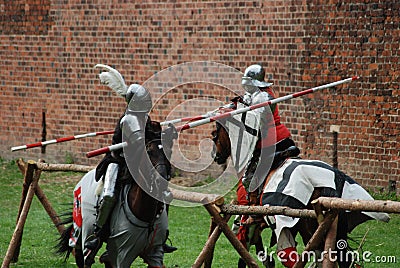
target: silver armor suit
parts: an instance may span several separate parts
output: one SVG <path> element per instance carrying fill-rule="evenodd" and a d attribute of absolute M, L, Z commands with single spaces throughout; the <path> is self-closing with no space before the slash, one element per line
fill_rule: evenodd
<path fill-rule="evenodd" d="M 119 169 L 119 165 L 115 163 L 110 163 L 107 168 L 106 173 L 104 177 L 103 196 L 102 200 L 100 202 L 100 208 L 98 212 L 96 226 L 100 227 L 104 226 L 108 218 L 110 212 L 114 206 L 116 201 L 115 196 L 115 188 Z"/>
<path fill-rule="evenodd" d="M 123 138 L 123 141 L 127 142 L 127 147 L 124 148 L 124 155 L 130 172 L 137 183 L 150 195 L 160 201 L 166 202 L 167 194 L 168 183 L 155 169 L 152 164 L 146 151 L 145 140 L 145 127 L 148 117 L 148 113 L 152 107 L 152 103 L 150 93 L 142 86 L 134 84 L 130 86 L 126 97 L 129 101 L 128 108 L 125 115 L 121 121 L 121 126 Z"/>
<path fill-rule="evenodd" d="M 147 120 L 147 113 L 151 108 L 151 98 L 149 92 L 143 87 L 137 84 L 133 84 L 129 87 L 125 97 L 128 104 L 126 115 L 121 120 L 121 128 L 123 124 L 126 128 L 130 128 L 130 132 L 140 134 L 143 136 L 135 139 L 144 139 L 144 134 L 145 124 Z M 110 211 L 114 206 L 115 202 L 115 190 L 119 167 L 117 163 L 110 163 L 107 168 L 104 178 L 103 199 L 101 202 L 101 207 L 98 214 L 97 225 L 101 227 L 105 224 L 109 215 Z M 138 113 L 130 112 L 132 111 L 136 111 Z M 135 114 L 141 115 L 139 117 Z"/>
<path fill-rule="evenodd" d="M 115 163 L 110 163 L 107 168 L 107 170 L 104 179 L 103 196 L 104 197 L 102 198 L 109 197 L 113 198 L 114 197 L 116 182 L 118 174 L 119 169 L 119 165 Z"/>
<path fill-rule="evenodd" d="M 260 65 L 251 65 L 246 69 L 245 74 L 242 78 L 242 85 L 245 91 L 246 91 L 243 97 L 243 101 L 250 106 L 269 101 L 273 99 L 273 97 L 265 91 L 261 91 L 259 87 L 267 87 L 272 85 L 271 83 L 263 82 L 265 73 Z M 254 192 L 260 185 L 264 177 L 264 172 L 260 166 L 261 165 L 265 165 L 264 160 L 259 161 L 265 153 L 263 148 L 263 153 L 256 149 L 253 153 L 253 155 L 246 167 L 244 175 L 242 178 L 242 182 L 247 192 Z M 253 110 L 257 113 L 260 113 L 260 123 L 259 128 L 260 138 L 263 139 L 267 136 L 269 127 L 271 127 L 271 123 L 274 120 L 272 111 L 270 106 L 266 106 Z M 258 79 L 262 80 L 262 81 L 256 80 Z"/>
<path fill-rule="evenodd" d="M 147 114 L 142 112 L 129 112 L 129 110 L 122 120 L 121 125 L 123 136 L 123 140 L 128 143 L 124 150 L 124 155 L 130 172 L 132 176 L 142 189 L 157 200 L 165 202 L 167 197 L 168 181 L 163 178 L 155 169 L 152 164 L 146 151 L 145 140 L 145 132 L 144 125 L 147 120 Z"/>
<path fill-rule="evenodd" d="M 254 112 L 260 113 L 260 124 L 261 136 L 265 135 L 267 131 L 266 130 L 267 127 L 271 120 L 273 120 L 273 114 L 271 110 L 270 106 L 265 106 L 254 110 Z M 259 90 L 251 94 L 251 101 L 250 105 L 255 105 L 261 103 L 266 102 L 273 99 L 271 95 L 264 91 Z"/>
<path fill-rule="evenodd" d="M 250 106 L 269 101 L 273 99 L 271 95 L 265 91 L 262 91 L 257 87 L 251 84 L 251 78 L 250 80 L 244 77 L 242 80 L 242 84 L 246 92 L 243 97 L 243 100 L 245 104 Z M 266 129 L 273 118 L 273 114 L 270 106 L 263 106 L 253 111 L 260 114 L 260 124 L 259 128 L 261 131 L 261 136 L 266 135 L 267 133 Z"/>

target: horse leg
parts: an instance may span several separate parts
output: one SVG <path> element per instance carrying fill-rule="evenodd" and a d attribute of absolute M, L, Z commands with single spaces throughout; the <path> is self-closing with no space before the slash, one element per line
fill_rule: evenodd
<path fill-rule="evenodd" d="M 75 260 L 76 264 L 78 267 L 79 268 L 84 268 L 84 255 L 82 249 L 78 248 L 75 248 Z"/>
<path fill-rule="evenodd" d="M 241 225 L 239 225 L 239 229 L 237 231 L 236 236 L 238 239 L 247 250 L 249 249 L 247 245 L 248 243 L 247 238 L 248 240 L 248 227 Z M 238 268 L 245 268 L 246 266 L 246 265 L 245 261 L 241 258 L 239 258 L 238 263 Z M 241 221 L 242 221 L 242 219 L 238 220 Z"/>
<path fill-rule="evenodd" d="M 265 250 L 262 239 L 261 232 L 261 228 L 258 234 L 258 239 L 257 237 L 255 245 L 257 257 L 261 260 L 265 268 L 271 268 L 275 267 L 275 263 L 273 258 L 269 255 L 267 250 Z M 257 228 L 260 228 L 260 226 L 257 226 Z"/>
<path fill-rule="evenodd" d="M 347 238 L 348 223 L 346 215 L 346 212 L 341 211 L 343 212 L 339 212 L 338 219 L 338 226 L 337 230 L 336 241 L 341 241 L 346 242 L 346 243 L 339 243 L 347 245 Z M 336 246 L 335 249 L 337 252 L 338 260 L 338 264 L 340 268 L 348 268 L 350 267 L 353 260 L 353 255 L 351 254 L 347 254 L 348 248 L 349 247 L 343 247 L 345 248 L 338 247 L 339 242 L 336 242 Z"/>
<path fill-rule="evenodd" d="M 105 268 L 113 268 L 112 264 L 111 263 L 111 259 L 110 261 L 108 250 L 107 250 L 100 256 L 99 261 L 100 263 L 104 264 Z"/>
<path fill-rule="evenodd" d="M 241 258 L 239 258 L 238 263 L 238 268 L 246 268 L 246 264 L 244 260 Z"/>

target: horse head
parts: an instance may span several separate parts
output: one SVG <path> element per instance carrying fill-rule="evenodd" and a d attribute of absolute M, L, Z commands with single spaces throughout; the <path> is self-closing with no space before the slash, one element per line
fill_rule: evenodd
<path fill-rule="evenodd" d="M 212 139 L 214 143 L 214 150 L 215 154 L 214 161 L 218 164 L 223 165 L 221 164 L 226 164 L 228 158 L 231 154 L 231 144 L 228 133 L 221 123 L 217 122 L 216 123 L 216 129 L 212 131 L 211 136 L 212 134 Z"/>
<path fill-rule="evenodd" d="M 145 191 L 138 185 L 135 183 L 129 192 L 129 204 L 133 213 L 140 219 L 147 222 L 150 222 L 154 220 L 158 213 L 162 211 L 165 202 L 169 203 L 172 197 L 168 191 L 168 182 L 171 177 L 171 164 L 168 156 L 170 153 L 175 135 L 170 135 L 176 133 L 169 128 L 166 130 L 162 130 L 160 123 L 155 121 L 148 120 L 146 124 L 145 133 L 145 143 L 146 151 L 149 157 L 150 161 L 154 168 L 153 172 L 159 174 L 154 174 L 148 178 L 148 184 L 147 191 Z M 155 198 L 148 190 L 154 190 L 157 194 L 158 198 Z M 162 201 L 159 196 L 164 196 Z"/>
<path fill-rule="evenodd" d="M 167 147 L 172 146 L 172 142 L 170 143 L 166 142 L 164 143 L 162 139 L 164 131 L 163 133 L 160 123 L 155 121 L 149 121 L 146 125 L 145 133 L 146 141 L 146 150 L 151 162 L 155 169 L 161 176 L 164 179 L 169 181 L 171 176 L 171 165 L 167 155 L 171 148 L 167 148 Z M 166 148 L 163 148 L 165 144 Z"/>

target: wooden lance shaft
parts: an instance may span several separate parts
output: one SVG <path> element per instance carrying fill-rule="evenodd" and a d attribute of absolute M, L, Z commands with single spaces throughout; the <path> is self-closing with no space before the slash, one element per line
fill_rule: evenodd
<path fill-rule="evenodd" d="M 176 128 L 177 131 L 181 131 L 196 127 L 222 119 L 226 118 L 252 110 L 258 109 L 259 108 L 276 104 L 285 101 L 312 93 L 316 91 L 332 87 L 353 81 L 359 79 L 358 75 L 345 79 L 341 80 L 327 84 L 312 88 L 295 93 L 257 104 L 227 112 L 185 124 Z M 92 151 L 91 151 L 86 154 L 88 158 L 104 153 L 110 152 L 111 150 L 115 150 L 123 148 L 128 144 L 124 142 Z"/>
<path fill-rule="evenodd" d="M 165 126 L 170 124 L 174 124 L 182 122 L 193 121 L 195 121 L 211 117 L 215 115 L 217 111 L 221 110 L 219 109 L 229 108 L 233 108 L 236 106 L 232 103 L 229 103 L 218 108 L 203 115 L 186 117 L 171 120 L 162 122 L 160 124 L 161 126 Z"/>
<path fill-rule="evenodd" d="M 11 151 L 15 151 L 27 149 L 44 146 L 51 144 L 59 143 L 78 139 L 103 135 L 113 134 L 116 131 L 112 130 L 108 130 L 110 131 L 95 132 L 82 134 L 71 136 L 55 139 L 18 146 L 11 147 Z M 161 126 L 165 126 L 170 124 L 174 124 L 182 122 L 193 121 L 202 119 L 213 116 L 218 109 L 207 113 L 203 115 L 187 117 L 165 121 L 160 123 Z M 104 153 L 105 148 L 102 148 L 94 151 L 96 155 Z M 222 108 L 229 108 L 233 104 L 229 104 L 221 107 Z"/>
<path fill-rule="evenodd" d="M 51 140 L 45 141 L 29 144 L 18 146 L 13 147 L 12 146 L 11 151 L 15 151 L 37 147 L 45 146 L 51 144 L 64 142 L 83 138 L 96 136 L 103 135 L 113 134 L 115 132 L 113 131 L 103 131 L 101 132 L 95 132 L 83 134 L 72 136 L 55 139 Z"/>
<path fill-rule="evenodd" d="M 272 105 L 295 98 L 312 93 L 318 90 L 324 89 L 339 85 L 341 84 L 350 82 L 359 78 L 358 76 L 345 79 L 324 85 L 312 88 L 305 90 L 292 94 L 281 97 L 268 101 L 253 105 L 239 109 L 224 113 L 218 115 L 203 119 L 193 122 L 185 124 L 177 128 L 178 131 L 189 129 L 221 119 L 232 117 L 235 115 L 247 112 L 248 111 L 257 109 L 263 107 Z"/>

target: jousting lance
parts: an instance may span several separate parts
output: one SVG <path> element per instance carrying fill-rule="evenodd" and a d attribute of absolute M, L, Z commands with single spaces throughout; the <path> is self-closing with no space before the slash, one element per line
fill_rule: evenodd
<path fill-rule="evenodd" d="M 257 104 L 242 108 L 231 111 L 207 118 L 185 124 L 181 126 L 176 128 L 178 132 L 184 130 L 192 128 L 215 121 L 221 119 L 232 117 L 235 115 L 247 112 L 248 111 L 275 104 L 305 95 L 312 93 L 318 90 L 324 89 L 339 85 L 345 83 L 350 82 L 359 78 L 358 76 L 345 79 L 331 83 L 316 87 L 305 90 L 292 94 L 288 95 Z"/>
<path fill-rule="evenodd" d="M 72 136 L 56 139 L 45 141 L 29 144 L 18 146 L 13 147 L 12 146 L 11 151 L 16 151 L 20 150 L 33 148 L 38 147 L 45 146 L 50 144 L 59 143 L 67 141 L 89 137 L 112 134 L 116 131 L 112 130 L 109 130 L 111 131 L 106 131 L 89 133 Z M 179 123 L 182 122 L 193 121 L 203 119 L 215 115 L 216 111 L 221 108 L 228 108 L 232 106 L 232 104 L 228 104 L 228 105 L 221 106 L 221 107 L 213 111 L 207 113 L 203 115 L 197 116 L 186 117 L 162 122 L 159 124 L 162 126 Z M 101 154 L 103 153 L 98 153 Z"/>
<path fill-rule="evenodd" d="M 170 124 L 174 124 L 182 122 L 193 121 L 195 121 L 211 117 L 215 115 L 218 110 L 226 108 L 233 108 L 236 106 L 232 103 L 219 107 L 219 108 L 212 111 L 205 113 L 207 114 L 197 116 L 185 117 L 171 120 L 162 122 L 160 124 L 161 126 L 165 126 Z"/>
<path fill-rule="evenodd" d="M 336 86 L 353 81 L 359 79 L 358 75 L 345 79 L 341 80 L 327 84 L 304 90 L 293 94 L 287 95 L 261 103 L 242 108 L 228 112 L 223 113 L 213 116 L 185 124 L 176 128 L 177 131 L 182 131 L 212 122 L 217 120 L 226 118 L 252 110 L 271 105 L 309 94 L 313 93 L 316 91 Z M 121 149 L 127 146 L 127 142 L 123 142 L 115 145 L 105 147 L 92 151 L 91 151 L 86 154 L 88 158 L 116 150 Z"/>
<path fill-rule="evenodd" d="M 13 147 L 12 146 L 11 151 L 15 151 L 32 148 L 37 147 L 45 146 L 51 144 L 64 142 L 83 138 L 96 136 L 103 135 L 113 134 L 114 130 L 110 131 L 94 132 L 72 136 L 55 139 L 51 140 L 45 141 L 29 144 L 18 146 Z"/>

